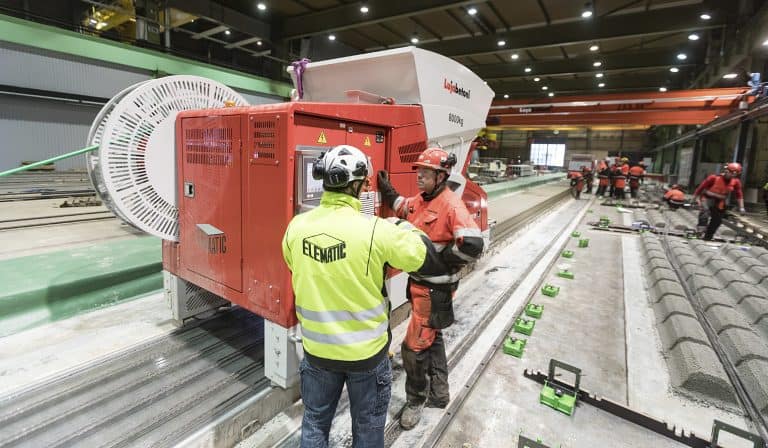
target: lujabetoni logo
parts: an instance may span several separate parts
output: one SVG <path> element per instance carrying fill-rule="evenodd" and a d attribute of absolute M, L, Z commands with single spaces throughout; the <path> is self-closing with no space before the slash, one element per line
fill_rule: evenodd
<path fill-rule="evenodd" d="M 303 254 L 321 263 L 329 263 L 346 258 L 346 243 L 343 241 L 324 233 L 320 233 L 303 239 L 302 243 L 303 249 Z"/>
<path fill-rule="evenodd" d="M 446 78 L 444 78 L 444 88 L 450 92 L 457 94 L 466 98 L 466 99 L 470 99 L 470 90 L 466 90 L 458 85 L 459 84 L 451 80 L 450 81 Z"/>

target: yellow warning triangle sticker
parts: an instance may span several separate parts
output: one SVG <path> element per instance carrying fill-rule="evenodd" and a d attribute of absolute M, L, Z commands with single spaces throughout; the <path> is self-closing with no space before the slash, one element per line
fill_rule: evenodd
<path fill-rule="evenodd" d="M 371 146 L 371 142 L 370 137 L 366 136 L 364 141 L 363 145 L 369 147 Z"/>
<path fill-rule="evenodd" d="M 317 143 L 323 144 L 327 144 L 327 140 L 324 131 L 321 131 L 321 132 L 317 140 Z"/>

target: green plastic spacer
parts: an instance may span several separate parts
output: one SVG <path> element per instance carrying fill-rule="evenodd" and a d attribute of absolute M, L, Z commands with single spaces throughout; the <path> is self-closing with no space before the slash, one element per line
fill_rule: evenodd
<path fill-rule="evenodd" d="M 507 337 L 503 346 L 503 353 L 511 355 L 520 358 L 523 356 L 524 348 L 527 342 L 525 339 L 515 337 L 511 335 Z"/>
<path fill-rule="evenodd" d="M 560 287 L 549 284 L 545 284 L 542 288 L 542 293 L 547 296 L 551 297 L 555 297 L 559 294 Z"/>
<path fill-rule="evenodd" d="M 551 358 L 550 362 L 548 376 L 540 394 L 540 402 L 570 416 L 574 412 L 578 395 L 581 375 L 582 370 L 557 360 Z M 558 368 L 571 372 L 575 374 L 575 384 L 571 386 L 555 380 L 555 369 Z"/>
<path fill-rule="evenodd" d="M 584 248 L 588 247 L 589 243 L 589 239 L 585 238 L 583 239 L 579 239 L 578 246 L 580 248 Z"/>
<path fill-rule="evenodd" d="M 530 317 L 537 318 L 537 319 L 542 317 L 544 306 L 531 303 L 530 303 L 526 306 L 525 310 L 525 314 Z"/>
<path fill-rule="evenodd" d="M 603 228 L 607 228 L 611 224 L 611 220 L 607 217 L 603 216 L 601 216 L 599 220 L 598 226 Z"/>
<path fill-rule="evenodd" d="M 573 231 L 571 235 L 572 237 L 577 238 L 581 236 L 581 233 L 578 231 Z"/>
<path fill-rule="evenodd" d="M 514 327 L 514 331 L 523 334 L 530 336 L 532 333 L 535 326 L 536 321 L 531 319 L 527 319 L 521 317 L 516 320 Z"/>
<path fill-rule="evenodd" d="M 562 257 L 567 258 L 572 258 L 574 254 L 574 252 L 569 250 L 564 250 L 561 254 Z"/>
<path fill-rule="evenodd" d="M 557 276 L 559 277 L 573 280 L 575 278 L 574 273 L 570 271 L 567 269 L 563 269 L 558 272 Z"/>

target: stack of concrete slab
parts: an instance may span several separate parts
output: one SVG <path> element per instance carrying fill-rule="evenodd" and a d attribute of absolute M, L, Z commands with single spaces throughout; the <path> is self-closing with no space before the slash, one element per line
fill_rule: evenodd
<path fill-rule="evenodd" d="M 751 399 L 761 412 L 768 417 L 768 250 L 758 247 L 744 247 L 732 245 L 719 245 L 670 237 L 669 246 L 675 264 L 694 296 L 695 303 L 691 303 L 684 293 L 670 262 L 665 254 L 658 236 L 646 234 L 643 237 L 649 290 L 674 386 L 685 391 L 703 395 L 722 402 L 735 403 L 732 388 L 694 310 L 694 305 L 703 312 Z"/>
<path fill-rule="evenodd" d="M 665 359 L 668 364 L 672 386 L 678 392 L 698 398 L 704 397 L 729 406 L 736 404 L 736 397 L 725 372 L 709 342 L 692 305 L 689 301 L 665 253 L 658 236 L 646 232 L 642 237 L 645 261 L 646 275 L 650 299 L 654 310 Z"/>

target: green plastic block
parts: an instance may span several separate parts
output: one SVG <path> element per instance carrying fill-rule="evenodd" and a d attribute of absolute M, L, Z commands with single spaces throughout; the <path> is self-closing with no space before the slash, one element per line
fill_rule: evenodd
<path fill-rule="evenodd" d="M 579 238 L 581 235 L 582 234 L 578 231 L 573 231 L 571 235 L 571 236 L 575 238 Z"/>
<path fill-rule="evenodd" d="M 535 320 L 523 318 L 521 317 L 516 320 L 514 327 L 514 331 L 523 334 L 530 336 L 532 333 L 535 326 L 536 321 Z"/>
<path fill-rule="evenodd" d="M 545 284 L 542 288 L 542 293 L 547 296 L 554 297 L 558 295 L 560 288 L 560 287 L 549 284 Z"/>
<path fill-rule="evenodd" d="M 545 384 L 540 394 L 540 402 L 554 409 L 564 413 L 569 416 L 573 414 L 576 402 L 576 397 L 568 391 L 551 387 L 546 381 Z"/>
<path fill-rule="evenodd" d="M 571 280 L 575 278 L 574 273 L 570 271 L 567 269 L 563 269 L 558 272 L 557 276 L 562 278 L 571 279 Z"/>
<path fill-rule="evenodd" d="M 524 348 L 527 342 L 525 339 L 515 337 L 511 335 L 507 337 L 503 346 L 503 353 L 511 355 L 520 358 L 523 356 Z"/>
<path fill-rule="evenodd" d="M 579 240 L 578 245 L 579 248 L 584 248 L 588 247 L 589 243 L 589 239 L 585 238 Z"/>
<path fill-rule="evenodd" d="M 602 216 L 601 216 L 598 223 L 599 227 L 607 228 L 611 223 L 611 221 L 608 217 Z"/>
<path fill-rule="evenodd" d="M 574 254 L 574 252 L 569 250 L 566 250 L 561 253 L 561 255 L 562 257 L 567 258 L 572 258 Z"/>
<path fill-rule="evenodd" d="M 526 306 L 525 310 L 525 314 L 530 317 L 537 318 L 537 319 L 542 317 L 544 306 L 531 303 L 530 303 Z"/>

